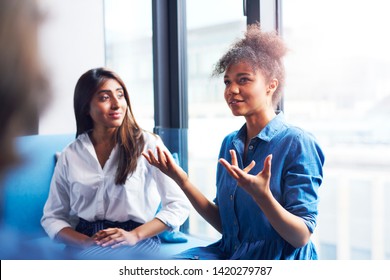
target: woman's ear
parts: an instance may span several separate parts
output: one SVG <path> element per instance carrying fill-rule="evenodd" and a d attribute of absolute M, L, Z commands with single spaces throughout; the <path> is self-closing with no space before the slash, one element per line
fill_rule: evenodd
<path fill-rule="evenodd" d="M 273 94 L 277 88 L 279 83 L 277 79 L 275 78 L 271 80 L 268 86 L 268 91 L 266 92 L 269 92 Z"/>

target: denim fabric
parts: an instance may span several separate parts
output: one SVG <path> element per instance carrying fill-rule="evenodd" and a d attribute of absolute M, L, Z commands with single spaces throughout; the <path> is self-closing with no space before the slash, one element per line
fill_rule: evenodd
<path fill-rule="evenodd" d="M 239 130 L 228 135 L 223 141 L 219 156 L 231 162 L 229 150 L 234 149 L 236 152 L 239 166 L 244 169 L 253 159 L 257 164 L 249 173 L 256 174 L 262 170 L 264 161 L 268 155 L 272 153 L 271 181 L 270 186 L 273 196 L 286 210 L 303 219 L 310 231 L 314 231 L 318 212 L 317 208 L 319 200 L 318 189 L 322 182 L 323 174 L 324 154 L 313 136 L 299 128 L 287 124 L 282 111 L 255 137 L 250 142 L 246 158 L 243 158 L 246 135 L 246 124 Z M 230 176 L 222 165 L 218 163 L 217 172 L 217 192 L 215 202 L 219 208 L 222 224 L 223 233 L 220 241 L 205 248 L 196 248 L 181 254 L 181 257 L 199 259 L 318 259 L 317 253 L 314 245 L 311 241 L 302 248 L 295 248 L 288 243 L 275 231 L 262 211 L 249 194 L 237 185 L 236 181 Z"/>

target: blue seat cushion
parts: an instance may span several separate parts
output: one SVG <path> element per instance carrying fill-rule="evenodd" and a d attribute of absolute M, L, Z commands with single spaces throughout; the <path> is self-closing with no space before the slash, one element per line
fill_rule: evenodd
<path fill-rule="evenodd" d="M 16 139 L 16 146 L 22 161 L 19 165 L 10 170 L 7 174 L 4 181 L 4 196 L 3 221 L 9 226 L 22 231 L 32 236 L 47 236 L 39 223 L 43 213 L 43 208 L 47 198 L 50 186 L 50 183 L 54 169 L 56 160 L 55 156 L 56 152 L 60 151 L 75 138 L 74 134 L 60 135 L 37 135 L 20 137 Z"/>

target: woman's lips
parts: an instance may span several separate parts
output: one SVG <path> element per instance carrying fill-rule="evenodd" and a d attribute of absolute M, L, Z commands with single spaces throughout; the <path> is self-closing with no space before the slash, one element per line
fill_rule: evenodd
<path fill-rule="evenodd" d="M 112 113 L 108 115 L 110 116 L 110 117 L 114 119 L 118 119 L 122 117 L 120 116 L 123 114 L 119 113 Z"/>

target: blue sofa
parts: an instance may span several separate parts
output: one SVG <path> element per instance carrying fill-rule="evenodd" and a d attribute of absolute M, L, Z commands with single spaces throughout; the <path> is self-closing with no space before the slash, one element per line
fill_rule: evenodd
<path fill-rule="evenodd" d="M 20 154 L 22 161 L 19 165 L 9 171 L 6 176 L 3 182 L 4 194 L 3 222 L 7 227 L 27 234 L 31 242 L 46 242 L 48 238 L 40 223 L 43 208 L 49 192 L 51 178 L 53 173 L 56 161 L 56 153 L 62 151 L 67 144 L 74 140 L 75 135 L 69 134 L 64 134 L 60 135 L 37 135 L 20 137 L 16 139 L 16 147 Z M 163 254 L 174 254 L 195 246 L 204 246 L 210 244 L 213 240 L 203 240 L 190 235 L 184 235 L 188 241 L 183 243 L 177 243 L 173 240 L 169 240 L 169 235 L 167 242 L 163 243 L 161 250 Z M 61 243 L 57 246 L 63 246 Z"/>

